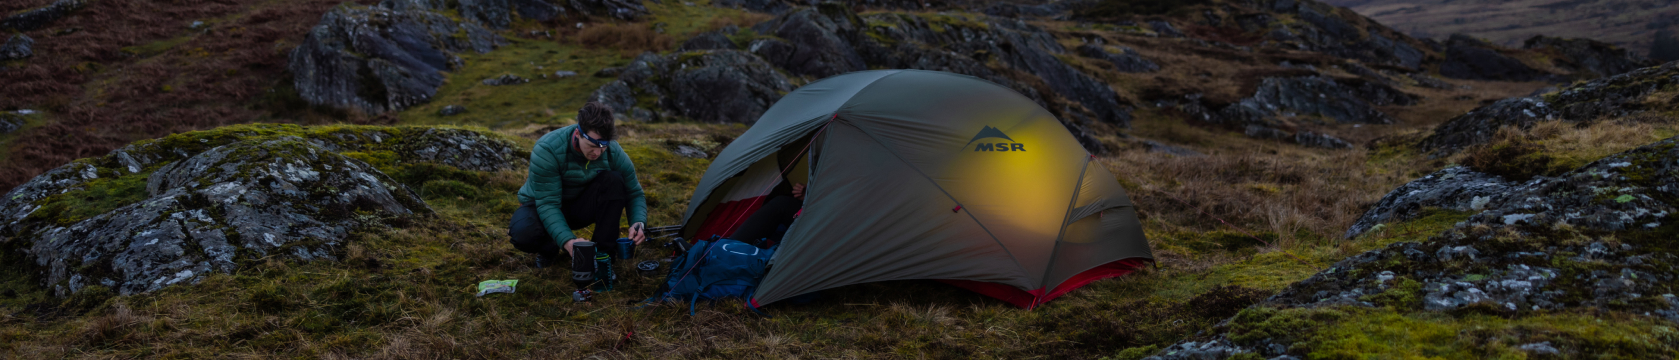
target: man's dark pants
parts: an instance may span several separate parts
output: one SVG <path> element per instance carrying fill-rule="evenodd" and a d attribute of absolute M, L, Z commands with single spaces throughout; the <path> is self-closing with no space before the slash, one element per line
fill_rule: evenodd
<path fill-rule="evenodd" d="M 592 224 L 596 226 L 590 241 L 600 244 L 614 244 L 619 236 L 618 225 L 627 204 L 623 176 L 615 171 L 603 171 L 592 180 L 576 200 L 562 202 L 562 210 L 570 229 L 580 229 Z M 535 204 L 521 204 L 512 217 L 509 232 L 512 243 L 517 250 L 551 257 L 560 255 L 561 247 L 550 236 L 536 210 Z M 559 239 L 566 242 L 572 239 Z"/>

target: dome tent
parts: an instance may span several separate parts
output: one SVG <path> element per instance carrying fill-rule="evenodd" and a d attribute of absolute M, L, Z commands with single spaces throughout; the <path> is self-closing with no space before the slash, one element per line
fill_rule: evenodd
<path fill-rule="evenodd" d="M 683 219 L 683 235 L 694 240 L 727 234 L 764 201 L 764 195 L 785 176 L 792 182 L 808 184 L 801 216 L 789 227 L 771 266 L 748 303 L 755 307 L 809 292 L 853 284 L 890 280 L 937 279 L 1029 308 L 1099 279 L 1127 274 L 1153 259 L 1132 203 L 1113 175 L 1091 157 L 1053 115 L 1013 90 L 973 77 L 934 71 L 880 70 L 844 74 L 814 82 L 786 95 L 714 159 L 695 190 Z"/>

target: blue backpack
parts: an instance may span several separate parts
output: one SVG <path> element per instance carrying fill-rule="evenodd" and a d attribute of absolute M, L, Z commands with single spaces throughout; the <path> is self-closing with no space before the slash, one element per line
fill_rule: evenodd
<path fill-rule="evenodd" d="M 687 252 L 673 261 L 666 280 L 648 303 L 673 300 L 689 302 L 690 314 L 694 314 L 694 304 L 701 300 L 717 300 L 731 297 L 745 299 L 750 297 L 765 274 L 776 248 L 761 249 L 753 245 L 731 239 L 720 239 L 713 241 L 700 241 L 692 245 Z"/>

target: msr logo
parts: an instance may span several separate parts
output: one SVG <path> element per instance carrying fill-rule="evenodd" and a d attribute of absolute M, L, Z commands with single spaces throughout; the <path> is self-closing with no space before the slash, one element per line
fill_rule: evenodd
<path fill-rule="evenodd" d="M 965 147 L 969 145 L 974 145 L 974 151 L 1026 151 L 1024 144 L 1018 143 L 1000 130 L 990 126 L 986 126 L 978 132 Z M 1010 142 L 995 142 L 997 143 L 984 142 L 975 145 L 975 141 L 990 138 L 1001 138 Z"/>

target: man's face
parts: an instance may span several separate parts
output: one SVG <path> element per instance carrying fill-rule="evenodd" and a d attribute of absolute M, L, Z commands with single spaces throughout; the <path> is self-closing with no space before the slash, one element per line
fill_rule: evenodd
<path fill-rule="evenodd" d="M 597 160 L 604 152 L 607 146 L 595 143 L 592 139 L 600 139 L 600 135 L 596 131 L 583 132 L 579 129 L 574 131 L 574 137 L 573 142 L 579 151 L 589 160 Z"/>

